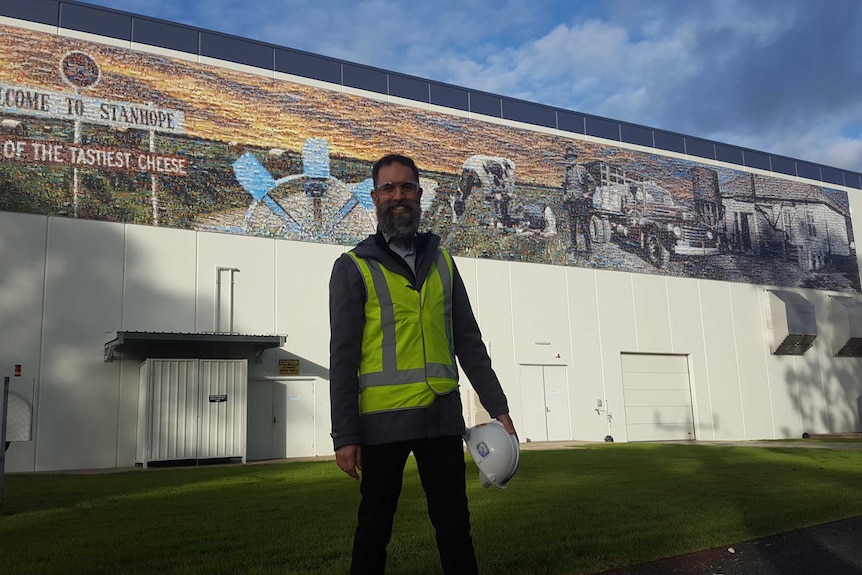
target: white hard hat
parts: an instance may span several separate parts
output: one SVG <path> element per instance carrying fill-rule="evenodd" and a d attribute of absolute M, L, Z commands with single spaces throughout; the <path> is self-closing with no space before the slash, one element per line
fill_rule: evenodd
<path fill-rule="evenodd" d="M 464 438 L 471 456 L 479 468 L 482 487 L 496 486 L 501 489 L 505 489 L 509 481 L 518 470 L 520 449 L 518 440 L 516 435 L 508 433 L 499 421 L 493 421 L 477 425 L 466 430 Z"/>

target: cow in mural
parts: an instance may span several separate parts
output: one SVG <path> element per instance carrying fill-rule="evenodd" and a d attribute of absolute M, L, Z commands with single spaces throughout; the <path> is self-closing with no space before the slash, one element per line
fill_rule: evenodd
<path fill-rule="evenodd" d="M 464 162 L 459 185 L 452 199 L 452 206 L 456 220 L 464 215 L 472 195 L 475 200 L 470 203 L 482 211 L 481 222 L 498 228 L 509 227 L 511 223 L 509 212 L 510 204 L 515 196 L 515 164 L 509 159 L 484 155 L 473 155 Z"/>
<path fill-rule="evenodd" d="M 469 156 L 463 165 L 461 177 L 457 189 L 450 199 L 453 216 L 453 223 L 463 223 L 465 218 L 470 216 L 476 219 L 478 224 L 504 230 L 518 232 L 543 232 L 548 235 L 556 233 L 555 217 L 547 204 L 522 203 L 515 190 L 515 162 L 506 158 L 484 155 Z"/>

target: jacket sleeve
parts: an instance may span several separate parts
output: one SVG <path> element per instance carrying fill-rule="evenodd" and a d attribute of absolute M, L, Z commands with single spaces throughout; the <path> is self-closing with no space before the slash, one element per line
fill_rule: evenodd
<path fill-rule="evenodd" d="M 330 332 L 330 381 L 331 433 L 334 449 L 360 443 L 360 419 L 358 401 L 359 383 L 358 374 L 364 325 L 365 287 L 363 279 L 355 264 L 348 255 L 344 254 L 337 259 L 333 267 L 329 288 Z"/>
<path fill-rule="evenodd" d="M 462 369 L 476 391 L 483 406 L 493 418 L 509 412 L 507 400 L 499 381 L 491 365 L 491 361 L 481 335 L 480 329 L 473 313 L 463 280 L 453 262 L 454 271 L 453 286 L 453 332 L 455 351 Z"/>

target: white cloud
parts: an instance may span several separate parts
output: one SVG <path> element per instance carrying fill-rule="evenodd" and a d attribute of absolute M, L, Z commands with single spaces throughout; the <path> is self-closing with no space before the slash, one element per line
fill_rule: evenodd
<path fill-rule="evenodd" d="M 603 116 L 855 169 L 862 170 L 858 138 L 844 134 L 841 127 L 862 117 L 858 94 L 862 86 L 862 70 L 856 61 L 862 50 L 862 4 L 855 0 L 812 3 L 801 0 L 666 0 L 647 3 L 617 0 L 582 3 L 559 0 L 445 0 L 419 3 L 395 0 L 243 0 L 188 0 L 184 3 L 164 0 L 95 0 L 103 4 L 417 76 Z"/>

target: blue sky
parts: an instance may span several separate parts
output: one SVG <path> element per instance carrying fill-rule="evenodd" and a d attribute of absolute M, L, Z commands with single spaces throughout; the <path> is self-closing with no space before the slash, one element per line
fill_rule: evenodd
<path fill-rule="evenodd" d="M 428 0 L 424 2 L 389 0 L 87 0 L 95 4 L 254 39 L 430 79 L 705 138 L 862 172 L 862 3 L 858 0 Z"/>

